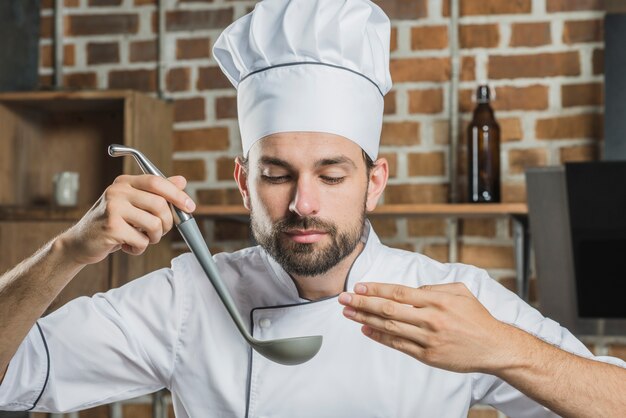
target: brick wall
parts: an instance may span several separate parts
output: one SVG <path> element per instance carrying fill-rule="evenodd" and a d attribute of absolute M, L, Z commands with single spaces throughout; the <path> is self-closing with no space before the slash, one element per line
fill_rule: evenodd
<path fill-rule="evenodd" d="M 462 0 L 459 33 L 462 66 L 459 99 L 462 133 L 472 114 L 472 93 L 478 82 L 489 81 L 497 95 L 494 105 L 502 130 L 502 195 L 505 202 L 525 201 L 524 169 L 533 166 L 559 165 L 567 161 L 596 159 L 601 152 L 603 84 L 602 0 Z M 391 69 L 394 87 L 387 96 L 380 154 L 391 162 L 391 178 L 383 199 L 385 203 L 447 202 L 449 188 L 448 145 L 451 65 L 448 34 L 449 12 L 448 0 L 378 0 L 392 20 Z M 223 0 L 167 0 L 166 20 L 164 94 L 175 103 L 174 168 L 190 180 L 189 189 L 199 204 L 240 203 L 240 197 L 232 178 L 233 158 L 241 152 L 236 116 L 236 94 L 211 57 L 209 51 L 222 29 L 252 8 L 255 1 Z M 68 88 L 132 88 L 155 94 L 157 86 L 157 0 L 65 0 L 64 81 Z M 487 268 L 493 277 L 513 289 L 514 263 L 510 223 L 506 219 L 468 220 L 460 222 L 459 261 Z M 423 218 L 373 219 L 378 234 L 390 245 L 420 251 L 443 262 L 448 258 L 447 221 Z M 203 222 L 206 236 L 215 251 L 234 250 L 248 245 L 248 227 L 231 221 Z M 52 0 L 42 0 L 40 81 L 43 88 L 52 84 Z M 623 340 L 585 340 L 600 354 L 608 352 L 625 357 L 626 345 Z M 149 405 L 127 404 L 119 416 L 148 416 Z M 108 417 L 108 406 L 79 416 Z M 476 417 L 497 417 L 494 411 L 482 410 L 471 413 Z M 184 250 L 180 242 L 175 249 Z"/>

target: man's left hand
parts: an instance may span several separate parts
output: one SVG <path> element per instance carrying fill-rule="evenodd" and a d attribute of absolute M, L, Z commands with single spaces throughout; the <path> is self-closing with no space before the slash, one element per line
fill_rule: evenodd
<path fill-rule="evenodd" d="M 358 283 L 354 289 L 355 293 L 342 293 L 338 301 L 345 306 L 344 315 L 348 318 L 362 324 L 362 332 L 371 339 L 405 353 L 430 366 L 457 372 L 492 372 L 507 366 L 507 335 L 511 332 L 510 327 L 494 318 L 463 283 L 456 283 L 424 286 L 415 288 L 392 284 L 370 283 Z"/>

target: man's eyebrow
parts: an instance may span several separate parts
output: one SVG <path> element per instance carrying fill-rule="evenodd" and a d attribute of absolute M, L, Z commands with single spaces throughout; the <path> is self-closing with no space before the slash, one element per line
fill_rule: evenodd
<path fill-rule="evenodd" d="M 348 164 L 352 166 L 353 168 L 357 168 L 355 163 L 349 158 L 345 156 L 337 156 L 337 157 L 321 159 L 316 162 L 315 165 L 318 168 L 326 166 L 341 164 Z"/>
<path fill-rule="evenodd" d="M 287 162 L 281 159 L 274 157 L 264 156 L 260 158 L 259 162 L 259 166 L 268 165 L 272 165 L 289 169 L 291 168 L 291 165 Z"/>

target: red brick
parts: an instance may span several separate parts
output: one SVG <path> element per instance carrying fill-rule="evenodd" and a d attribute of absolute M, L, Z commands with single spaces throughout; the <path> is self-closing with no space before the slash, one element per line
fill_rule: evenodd
<path fill-rule="evenodd" d="M 503 118 L 498 120 L 500 127 L 500 138 L 502 142 L 520 141 L 523 137 L 523 133 L 520 118 Z"/>
<path fill-rule="evenodd" d="M 42 45 L 40 48 L 40 66 L 43 68 L 52 68 L 54 65 L 54 45 L 51 44 L 47 45 Z M 63 48 L 63 65 L 66 67 L 70 67 L 75 65 L 75 44 L 65 44 Z"/>
<path fill-rule="evenodd" d="M 88 6 L 93 7 L 117 6 L 121 5 L 122 1 L 123 0 L 89 0 L 88 5 Z"/>
<path fill-rule="evenodd" d="M 186 91 L 190 89 L 190 68 L 175 68 L 169 70 L 166 77 L 166 86 L 167 90 L 171 92 Z"/>
<path fill-rule="evenodd" d="M 54 83 L 53 76 L 51 75 L 39 75 L 38 80 L 38 87 L 41 89 L 47 89 L 52 87 Z"/>
<path fill-rule="evenodd" d="M 397 177 L 397 154 L 395 153 L 380 153 L 378 157 L 379 158 L 384 158 L 388 161 L 389 169 L 389 174 L 390 178 L 394 178 Z"/>
<path fill-rule="evenodd" d="M 495 237 L 496 233 L 496 219 L 461 219 L 461 222 L 459 222 L 459 234 L 462 236 L 470 236 L 491 237 Z"/>
<path fill-rule="evenodd" d="M 443 203 L 448 201 L 448 184 L 404 184 L 402 185 L 388 185 L 384 193 L 385 204 L 400 204 L 423 203 Z"/>
<path fill-rule="evenodd" d="M 235 188 L 229 189 L 204 189 L 196 191 L 196 199 L 198 204 L 207 205 L 223 205 L 242 204 L 242 198 L 239 190 Z"/>
<path fill-rule="evenodd" d="M 52 38 L 54 30 L 54 21 L 52 17 L 50 16 L 42 16 L 40 19 L 40 38 L 43 39 L 47 39 Z"/>
<path fill-rule="evenodd" d="M 505 1 L 501 0 L 464 0 L 460 2 L 460 16 L 477 15 L 517 14 L 530 13 L 531 11 L 531 0 L 509 0 Z M 443 1 L 443 15 L 447 17 L 450 15 L 450 8 L 449 1 Z"/>
<path fill-rule="evenodd" d="M 450 125 L 448 120 L 438 120 L 433 122 L 432 127 L 433 131 L 434 143 L 437 144 L 441 144 L 445 145 L 449 143 L 450 128 L 449 127 Z"/>
<path fill-rule="evenodd" d="M 167 12 L 166 19 L 166 27 L 167 31 L 175 32 L 199 30 L 218 29 L 224 28 L 233 22 L 233 8 L 227 8 L 208 10 L 179 10 Z"/>
<path fill-rule="evenodd" d="M 187 59 L 210 58 L 210 40 L 207 36 L 203 38 L 178 39 L 176 43 L 176 53 L 177 59 Z"/>
<path fill-rule="evenodd" d="M 489 57 L 488 70 L 489 78 L 494 79 L 538 77 L 565 76 L 573 76 L 580 75 L 580 63 L 579 54 L 576 50 L 571 52 L 547 53 L 524 55 L 494 56 Z"/>
<path fill-rule="evenodd" d="M 229 147 L 229 133 L 227 127 L 213 127 L 190 130 L 179 130 L 174 132 L 173 141 L 173 151 L 216 151 L 227 150 Z"/>
<path fill-rule="evenodd" d="M 391 238 L 396 236 L 398 231 L 396 219 L 392 218 L 372 217 L 370 221 L 374 230 L 379 237 L 384 238 Z"/>
<path fill-rule="evenodd" d="M 71 88 L 78 89 L 93 89 L 97 88 L 97 80 L 96 73 L 90 72 L 83 72 L 79 73 L 64 74 L 64 86 Z"/>
<path fill-rule="evenodd" d="M 205 119 L 205 101 L 203 97 L 196 97 L 198 98 L 180 99 L 174 101 L 174 118 L 175 122 L 181 122 L 203 120 Z"/>
<path fill-rule="evenodd" d="M 236 97 L 219 97 L 215 99 L 215 110 L 217 119 L 237 119 L 237 101 Z"/>
<path fill-rule="evenodd" d="M 398 46 L 397 35 L 398 31 L 397 27 L 393 27 L 391 28 L 390 37 L 390 52 L 392 52 L 396 51 Z"/>
<path fill-rule="evenodd" d="M 145 41 L 136 41 L 130 43 L 130 62 L 149 62 L 156 61 L 158 57 L 158 45 L 157 41 L 151 40 Z"/>
<path fill-rule="evenodd" d="M 546 6 L 548 12 L 565 12 L 570 11 L 593 10 L 604 10 L 604 0 L 547 0 Z"/>
<path fill-rule="evenodd" d="M 156 91 L 156 77 L 157 75 L 156 70 L 145 70 L 117 70 L 109 72 L 108 83 L 108 87 L 111 89 L 131 89 L 143 91 Z"/>
<path fill-rule="evenodd" d="M 235 165 L 233 157 L 221 157 L 216 160 L 216 171 L 218 180 L 233 180 L 233 174 Z"/>
<path fill-rule="evenodd" d="M 123 413 L 122 416 L 126 417 L 147 418 L 152 416 L 152 404 L 127 403 L 122 405 L 122 409 Z"/>
<path fill-rule="evenodd" d="M 445 175 L 446 161 L 444 152 L 430 152 L 428 153 L 412 153 L 408 154 L 408 172 L 409 176 L 441 176 Z"/>
<path fill-rule="evenodd" d="M 250 228 L 248 224 L 244 222 L 240 222 L 228 220 L 221 220 L 219 219 L 215 221 L 214 236 L 215 240 L 221 241 L 240 240 L 248 240 L 250 236 Z"/>
<path fill-rule="evenodd" d="M 110 63 L 117 63 L 120 61 L 119 46 L 118 42 L 89 42 L 87 45 L 87 61 L 88 65 L 92 65 Z"/>
<path fill-rule="evenodd" d="M 134 0 L 134 4 L 135 6 L 152 5 L 156 5 L 158 0 Z"/>
<path fill-rule="evenodd" d="M 435 89 L 413 90 L 408 92 L 409 100 L 409 113 L 423 113 L 432 114 L 441 113 L 444 108 L 443 90 L 440 88 Z"/>
<path fill-rule="evenodd" d="M 384 114 L 395 114 L 396 112 L 396 94 L 395 90 L 393 90 L 389 92 L 384 96 Z"/>
<path fill-rule="evenodd" d="M 600 139 L 602 136 L 602 128 L 603 121 L 601 115 L 597 114 L 581 114 L 581 115 L 557 117 L 537 120 L 535 126 L 537 139 L 559 139 L 582 138 L 589 138 Z"/>
<path fill-rule="evenodd" d="M 524 183 L 503 182 L 501 186 L 501 194 L 502 202 L 507 203 L 513 203 L 526 202 L 526 188 Z"/>
<path fill-rule="evenodd" d="M 230 82 L 222 72 L 220 68 L 216 66 L 211 67 L 203 67 L 199 68 L 197 86 L 197 90 L 218 89 L 230 88 L 233 86 Z"/>
<path fill-rule="evenodd" d="M 497 47 L 499 43 L 499 30 L 497 24 L 478 24 L 474 25 L 461 25 L 459 29 L 459 42 L 461 48 L 486 48 Z"/>
<path fill-rule="evenodd" d="M 412 217 L 407 219 L 407 232 L 409 236 L 414 237 L 439 236 L 444 236 L 446 232 L 446 225 L 445 220 L 441 219 L 427 218 L 416 218 Z"/>
<path fill-rule="evenodd" d="M 395 20 L 417 19 L 426 17 L 428 14 L 428 0 L 375 0 L 375 2 L 383 9 L 390 19 Z"/>
<path fill-rule="evenodd" d="M 103 405 L 101 406 L 80 411 L 80 418 L 110 418 L 110 405 Z"/>
<path fill-rule="evenodd" d="M 404 146 L 417 145 L 420 143 L 419 124 L 418 122 L 388 122 L 383 123 L 381 137 L 381 145 L 387 145 Z"/>
<path fill-rule="evenodd" d="M 413 27 L 411 30 L 411 49 L 417 50 L 443 49 L 448 47 L 448 27 L 445 25 L 441 25 L 437 26 L 427 26 Z"/>
<path fill-rule="evenodd" d="M 546 148 L 536 148 L 534 149 L 513 149 L 508 152 L 509 166 L 509 173 L 514 174 L 519 174 L 524 173 L 527 168 L 533 167 L 546 166 L 548 157 Z"/>
<path fill-rule="evenodd" d="M 390 63 L 390 71 L 394 82 L 421 81 L 440 81 L 442 82 L 449 81 L 450 75 L 450 62 L 449 58 L 409 58 L 405 59 L 393 59 Z"/>
<path fill-rule="evenodd" d="M 494 268 L 492 269 L 504 268 L 509 269 L 515 267 L 513 248 L 508 246 L 484 245 L 479 245 L 461 244 L 459 250 L 459 261 L 462 263 L 468 264 L 487 269 Z"/>
<path fill-rule="evenodd" d="M 586 20 L 582 21 L 566 21 L 563 30 L 563 43 L 570 44 L 584 42 L 599 42 L 603 40 L 603 24 L 602 20 Z"/>
<path fill-rule="evenodd" d="M 206 178 L 206 164 L 204 160 L 198 159 L 192 160 L 173 160 L 173 172 L 177 175 L 181 175 L 185 177 L 188 181 L 204 181 Z"/>
<path fill-rule="evenodd" d="M 512 23 L 512 30 L 510 42 L 510 46 L 514 47 L 525 46 L 529 47 L 546 45 L 551 43 L 551 31 L 549 22 L 539 22 L 535 23 Z"/>
<path fill-rule="evenodd" d="M 548 87 L 541 85 L 534 85 L 526 87 L 497 87 L 495 99 L 493 102 L 493 108 L 496 110 L 543 110 L 548 108 Z"/>
<path fill-rule="evenodd" d="M 69 15 L 66 20 L 66 35 L 75 36 L 101 35 L 108 34 L 134 34 L 138 32 L 139 24 L 138 14 L 94 14 L 92 15 Z"/>
<path fill-rule="evenodd" d="M 584 84 L 570 84 L 561 86 L 561 101 L 563 107 L 580 106 L 592 106 L 601 105 L 604 103 L 603 92 L 603 83 L 586 83 Z"/>
<path fill-rule="evenodd" d="M 461 58 L 461 68 L 460 81 L 470 81 L 475 80 L 475 58 L 472 56 L 465 56 Z"/>
<path fill-rule="evenodd" d="M 423 247 L 422 253 L 428 257 L 440 262 L 445 263 L 449 262 L 449 249 L 448 245 L 444 244 L 431 244 Z"/>
<path fill-rule="evenodd" d="M 595 161 L 599 159 L 599 154 L 598 145 L 583 145 L 585 146 L 580 146 L 564 147 L 559 150 L 560 156 L 560 160 L 561 164 L 568 162 Z"/>
<path fill-rule="evenodd" d="M 596 75 L 603 74 L 604 72 L 604 50 L 602 49 L 595 49 L 593 52 L 592 60 L 593 70 L 593 74 Z"/>

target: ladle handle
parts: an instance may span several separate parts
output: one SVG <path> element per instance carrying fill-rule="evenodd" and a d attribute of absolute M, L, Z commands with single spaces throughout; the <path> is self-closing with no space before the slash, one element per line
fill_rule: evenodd
<path fill-rule="evenodd" d="M 249 342 L 248 332 L 237 310 L 236 305 L 229 292 L 222 280 L 216 265 L 195 220 L 192 215 L 181 210 L 169 203 L 170 207 L 174 216 L 174 222 L 177 228 L 183 237 L 187 245 L 196 258 L 218 294 L 218 295 L 243 337 Z M 166 178 L 160 170 L 141 152 L 133 148 L 117 144 L 113 144 L 108 147 L 108 154 L 114 157 L 128 155 L 133 156 L 144 173 L 151 174 Z"/>

